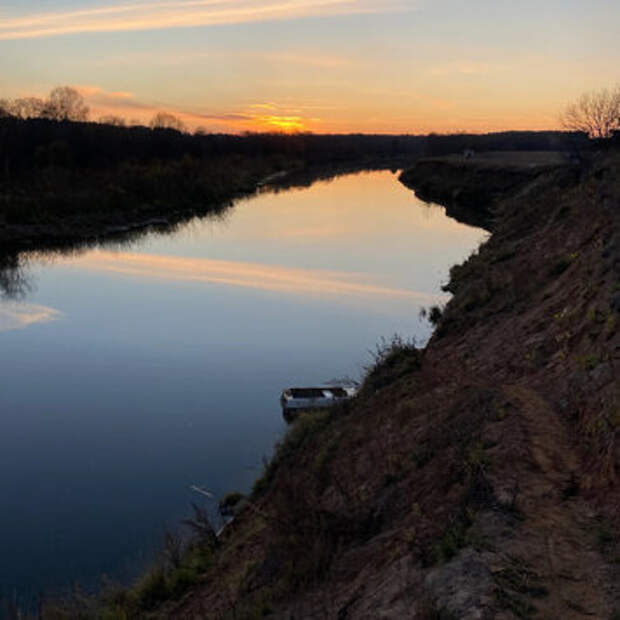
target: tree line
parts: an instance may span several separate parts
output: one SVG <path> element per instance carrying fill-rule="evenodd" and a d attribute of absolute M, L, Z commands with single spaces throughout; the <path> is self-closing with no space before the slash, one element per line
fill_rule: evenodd
<path fill-rule="evenodd" d="M 24 120 L 29 119 L 43 119 L 57 121 L 87 122 L 90 117 L 90 110 L 84 98 L 76 89 L 69 86 L 61 86 L 53 89 L 46 100 L 35 97 L 27 97 L 11 99 L 0 99 L 0 117 L 11 117 Z M 178 117 L 167 112 L 157 112 L 148 125 L 151 128 L 174 129 L 178 131 L 186 131 L 186 126 Z M 100 124 L 122 127 L 129 125 L 141 125 L 138 121 L 128 123 L 124 118 L 116 115 L 109 114 L 101 116 L 98 120 Z"/>
<path fill-rule="evenodd" d="M 469 149 L 477 151 L 502 150 L 582 150 L 589 147 L 588 135 L 594 137 L 609 135 L 618 126 L 613 124 L 615 101 L 620 107 L 620 91 L 602 95 L 590 95 L 569 107 L 563 118 L 567 131 L 515 131 L 480 134 L 457 133 L 453 134 L 407 135 L 246 133 L 242 135 L 211 133 L 199 129 L 191 135 L 180 119 L 167 112 L 158 112 L 147 126 L 127 123 L 124 119 L 111 115 L 102 117 L 96 122 L 89 121 L 90 112 L 83 97 L 74 88 L 64 86 L 53 89 L 47 99 L 29 97 L 10 100 L 0 99 L 0 185 L 25 174 L 49 167 L 77 169 L 112 169 L 125 161 L 144 164 L 156 161 L 179 161 L 185 158 L 206 161 L 233 155 L 252 158 L 280 157 L 283 165 L 322 165 L 361 163 L 372 160 L 403 159 L 413 160 L 418 157 L 459 153 Z M 583 117 L 608 118 L 603 125 L 592 124 L 592 118 L 587 123 Z"/>

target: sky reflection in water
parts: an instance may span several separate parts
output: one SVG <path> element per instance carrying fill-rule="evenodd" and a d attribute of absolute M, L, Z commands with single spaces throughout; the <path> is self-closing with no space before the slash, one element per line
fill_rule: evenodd
<path fill-rule="evenodd" d="M 266 193 L 237 204 L 223 219 L 195 221 L 169 236 L 151 234 L 124 247 L 108 246 L 72 256 L 33 260 L 27 271 L 32 289 L 21 302 L 0 301 L 0 338 L 3 354 L 3 386 L 0 397 L 3 432 L 0 438 L 0 495 L 5 499 L 0 519 L 0 592 L 30 592 L 65 585 L 77 579 L 90 583 L 101 573 L 127 579 L 151 559 L 165 525 L 173 526 L 186 516 L 189 502 L 203 500 L 188 488 L 194 483 L 221 495 L 232 489 L 246 490 L 260 473 L 262 461 L 284 429 L 277 397 L 285 386 L 317 383 L 348 375 L 358 379 L 377 341 L 396 332 L 423 342 L 431 330 L 418 316 L 419 309 L 446 298 L 439 288 L 451 265 L 469 255 L 485 234 L 446 218 L 441 208 L 422 204 L 387 171 L 339 178 L 331 182 L 275 194 Z"/>

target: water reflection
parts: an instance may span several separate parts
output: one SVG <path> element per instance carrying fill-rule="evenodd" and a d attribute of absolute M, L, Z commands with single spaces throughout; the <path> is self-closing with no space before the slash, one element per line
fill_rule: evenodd
<path fill-rule="evenodd" d="M 49 307 L 33 304 L 22 303 L 12 301 L 3 303 L 0 307 L 0 332 L 22 329 L 34 324 L 50 322 L 59 319 L 62 314 L 54 309 Z"/>
<path fill-rule="evenodd" d="M 368 351 L 383 337 L 396 332 L 424 343 L 432 328 L 418 317 L 418 309 L 441 300 L 440 285 L 450 266 L 466 257 L 484 235 L 446 218 L 442 208 L 422 204 L 388 172 L 347 177 L 277 194 L 263 192 L 214 218 L 187 220 L 175 224 L 153 223 L 145 230 L 122 231 L 102 244 L 95 238 L 3 259 L 0 270 L 0 339 L 5 362 L 1 397 L 0 496 L 5 499 L 0 516 L 0 594 L 60 588 L 76 579 L 92 585 L 103 571 L 119 579 L 130 579 L 147 563 L 160 542 L 162 523 L 172 526 L 185 517 L 195 483 L 221 496 L 229 490 L 248 490 L 284 427 L 278 398 L 283 386 L 323 383 L 335 376 L 360 377 Z"/>
<path fill-rule="evenodd" d="M 119 227 L 108 231 L 102 236 L 93 235 L 80 239 L 50 239 L 41 241 L 36 251 L 23 250 L 6 252 L 0 249 L 0 298 L 17 299 L 24 298 L 34 290 L 33 276 L 29 274 L 28 263 L 53 262 L 58 258 L 74 257 L 100 247 L 122 250 L 139 243 L 149 237 L 168 236 L 196 226 L 203 228 L 208 221 L 219 224 L 225 224 L 234 206 L 262 195 L 285 193 L 295 189 L 307 189 L 318 183 L 326 184 L 338 179 L 339 184 L 355 186 L 354 176 L 373 170 L 378 171 L 386 169 L 386 163 L 378 163 L 375 167 L 371 164 L 363 166 L 359 165 L 299 170 L 257 188 L 257 193 L 238 198 L 235 202 L 227 202 L 215 207 L 209 205 L 202 210 L 180 213 L 169 219 L 159 218 L 135 226 Z M 272 233 L 274 237 L 295 239 L 331 236 L 337 236 L 345 230 L 350 234 L 351 220 L 337 223 L 333 220 L 329 224 L 325 222 L 319 225 L 294 228 L 287 221 L 285 231 L 274 220 Z M 324 218 L 329 213 L 323 209 L 314 216 Z M 358 222 L 364 222 L 363 214 L 356 212 L 355 217 Z M 378 187 L 375 194 L 380 195 L 384 190 Z"/>
<path fill-rule="evenodd" d="M 30 279 L 27 275 L 23 263 L 23 259 L 18 255 L 11 254 L 4 256 L 0 256 L 0 299 L 18 299 L 26 297 L 33 289 L 33 285 Z"/>
<path fill-rule="evenodd" d="M 344 297 L 351 296 L 399 298 L 422 304 L 436 303 L 447 299 L 447 295 L 432 295 L 400 288 L 394 288 L 369 281 L 369 274 L 362 273 L 290 268 L 283 266 L 202 258 L 190 258 L 121 252 L 101 251 L 92 252 L 73 263 L 76 267 L 93 270 L 135 276 L 180 281 L 214 283 L 290 294 Z"/>

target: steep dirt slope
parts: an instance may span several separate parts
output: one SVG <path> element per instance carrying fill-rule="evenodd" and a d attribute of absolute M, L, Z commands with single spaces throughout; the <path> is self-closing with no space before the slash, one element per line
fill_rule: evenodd
<path fill-rule="evenodd" d="M 400 178 L 402 183 L 413 190 L 420 199 L 443 204 L 448 214 L 458 220 L 470 224 L 489 228 L 492 223 L 492 212 L 494 204 L 500 199 L 511 193 L 515 193 L 541 175 L 551 171 L 566 168 L 572 160 L 566 153 L 547 151 L 538 152 L 524 151 L 522 152 L 495 152 L 477 153 L 470 158 L 466 158 L 461 155 L 423 158 L 418 161 L 415 166 L 402 172 Z"/>
<path fill-rule="evenodd" d="M 454 294 L 428 347 L 421 353 L 399 342 L 369 375 L 358 399 L 346 408 L 305 417 L 296 424 L 245 507 L 224 534 L 213 565 L 200 584 L 179 601 L 156 610 L 152 616 L 176 618 L 516 618 L 620 618 L 619 469 L 620 398 L 617 367 L 620 362 L 620 156 L 597 157 L 580 176 L 553 169 L 498 206 L 493 237 L 463 265 L 453 268 L 448 288 Z"/>

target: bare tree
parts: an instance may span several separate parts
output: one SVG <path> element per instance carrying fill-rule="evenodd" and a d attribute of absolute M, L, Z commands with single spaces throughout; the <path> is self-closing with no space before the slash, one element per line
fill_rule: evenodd
<path fill-rule="evenodd" d="M 85 121 L 88 119 L 89 109 L 84 100 L 77 90 L 71 87 L 65 86 L 63 87 L 58 87 L 52 90 L 43 110 L 41 116 L 52 120 L 63 121 Z"/>
<path fill-rule="evenodd" d="M 20 98 L 7 102 L 10 115 L 21 119 L 36 118 L 40 117 L 45 107 L 45 102 L 41 99 L 33 97 L 26 97 L 24 98 Z"/>
<path fill-rule="evenodd" d="M 569 130 L 586 132 L 592 138 L 609 138 L 613 131 L 620 129 L 620 85 L 612 89 L 605 89 L 585 93 L 575 102 L 568 105 L 561 117 L 562 126 Z"/>
<path fill-rule="evenodd" d="M 109 125 L 120 127 L 124 127 L 127 125 L 125 120 L 121 117 L 114 115 L 104 115 L 99 118 L 99 123 Z"/>
<path fill-rule="evenodd" d="M 0 99 L 0 118 L 3 118 L 11 116 L 10 110 L 9 109 L 10 103 L 8 100 L 4 99 Z"/>
<path fill-rule="evenodd" d="M 179 131 L 185 131 L 185 124 L 177 117 L 169 113 L 163 112 L 158 112 L 153 118 L 150 123 L 150 127 L 153 129 L 173 129 Z"/>

